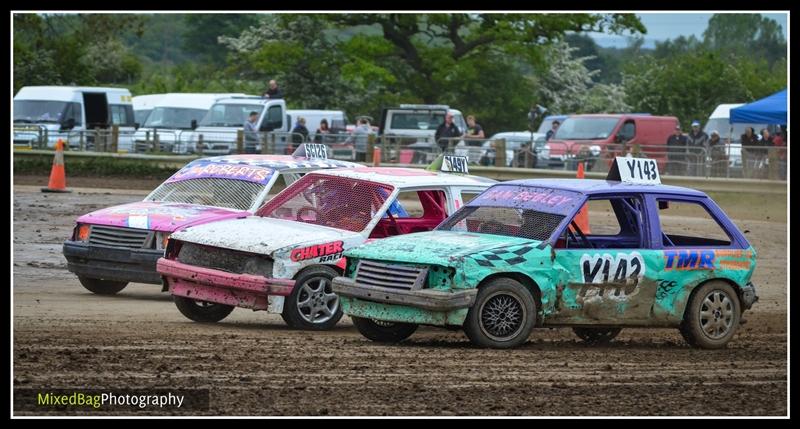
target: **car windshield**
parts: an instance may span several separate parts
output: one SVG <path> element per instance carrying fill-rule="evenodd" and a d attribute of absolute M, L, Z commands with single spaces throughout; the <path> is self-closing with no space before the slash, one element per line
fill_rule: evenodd
<path fill-rule="evenodd" d="M 517 237 L 543 241 L 549 239 L 564 217 L 563 215 L 542 212 L 529 209 L 506 207 L 476 206 L 467 206 L 441 224 L 436 230 L 449 231 L 456 231 Z"/>
<path fill-rule="evenodd" d="M 249 116 L 250 112 L 255 111 L 260 113 L 263 109 L 263 106 L 259 104 L 216 104 L 208 111 L 199 124 L 201 126 L 236 127 L 242 127 Z"/>
<path fill-rule="evenodd" d="M 536 133 L 540 133 L 544 134 L 548 132 L 552 127 L 552 123 L 557 119 L 554 118 L 547 118 L 542 121 L 542 122 Z"/>
<path fill-rule="evenodd" d="M 208 110 L 203 109 L 162 107 L 155 107 L 144 122 L 144 127 L 153 128 L 157 127 L 161 128 L 180 129 L 190 129 L 192 120 L 200 121 Z"/>
<path fill-rule="evenodd" d="M 393 112 L 390 127 L 392 129 L 426 130 L 430 129 L 435 130 L 438 126 L 444 122 L 444 112 L 440 111 L 441 112 Z"/>
<path fill-rule="evenodd" d="M 722 140 L 731 139 L 731 143 L 741 144 L 741 135 L 745 133 L 745 128 L 749 127 L 753 127 L 757 134 L 761 128 L 767 128 L 767 124 L 739 123 L 731 124 L 728 122 L 728 118 L 713 118 L 708 121 L 704 128 L 704 132 L 709 135 L 714 130 L 718 131 Z"/>
<path fill-rule="evenodd" d="M 585 118 L 580 118 L 572 117 L 566 119 L 559 127 L 553 139 L 564 140 L 586 140 L 605 139 L 610 136 L 619 120 L 619 118 L 603 118 L 599 117 Z"/>
<path fill-rule="evenodd" d="M 183 180 L 169 181 L 163 183 L 144 199 L 147 201 L 155 201 L 203 205 L 227 208 L 238 210 L 247 210 L 251 208 L 259 196 L 266 188 L 265 184 L 252 181 L 213 177 L 204 177 Z"/>
<path fill-rule="evenodd" d="M 135 122 L 139 124 L 144 124 L 145 123 L 147 118 L 151 112 L 152 110 L 148 109 L 146 110 L 134 110 L 134 112 Z"/>
<path fill-rule="evenodd" d="M 341 229 L 354 232 L 364 231 L 367 226 L 378 213 L 395 188 L 390 186 L 363 180 L 316 174 L 307 175 L 288 187 L 256 212 L 260 216 L 289 220 Z"/>
<path fill-rule="evenodd" d="M 15 100 L 13 104 L 14 116 L 14 122 L 21 123 L 59 123 L 68 104 L 67 102 L 59 101 L 29 100 Z"/>

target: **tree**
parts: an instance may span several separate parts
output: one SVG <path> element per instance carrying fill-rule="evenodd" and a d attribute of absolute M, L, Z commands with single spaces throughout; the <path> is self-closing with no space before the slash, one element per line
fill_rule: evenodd
<path fill-rule="evenodd" d="M 220 36 L 233 36 L 238 35 L 252 26 L 258 24 L 258 16 L 253 14 L 187 14 L 182 16 L 182 20 L 185 25 L 185 30 L 183 34 L 183 47 L 187 52 L 198 55 L 203 61 L 220 63 L 224 61 L 226 52 L 219 43 Z"/>
<path fill-rule="evenodd" d="M 722 14 L 715 14 L 710 18 L 707 28 L 703 34 L 703 43 L 709 49 L 737 57 L 753 56 L 766 59 L 770 66 L 782 58 L 786 58 L 787 50 L 786 40 L 783 35 L 782 28 L 776 21 L 758 14 L 739 14 L 726 13 Z"/>
<path fill-rule="evenodd" d="M 570 46 L 565 40 L 554 44 L 548 48 L 548 61 L 547 70 L 540 79 L 539 104 L 543 104 L 553 113 L 567 114 L 578 113 L 625 112 L 631 108 L 625 101 L 625 93 L 623 88 L 615 84 L 595 84 L 592 77 L 600 73 L 600 70 L 589 70 L 585 64 L 593 57 L 577 57 L 573 55 L 580 49 Z"/>
<path fill-rule="evenodd" d="M 786 62 L 780 61 L 770 68 L 764 60 L 758 60 L 751 57 L 738 58 L 733 63 L 717 52 L 701 49 L 696 51 L 679 54 L 666 58 L 643 57 L 628 65 L 623 75 L 623 83 L 627 94 L 626 100 L 637 112 L 647 112 L 657 115 L 675 115 L 686 128 L 692 120 L 707 118 L 716 106 L 723 103 L 745 103 L 768 95 L 786 87 Z"/>
<path fill-rule="evenodd" d="M 142 20 L 134 15 L 90 14 L 14 14 L 14 92 L 26 85 L 95 85 L 99 83 L 123 83 L 135 78 L 140 70 L 139 60 L 119 42 L 121 34 L 130 31 L 139 34 L 142 30 Z"/>
<path fill-rule="evenodd" d="M 426 103 L 438 102 L 442 95 L 440 89 L 443 81 L 453 77 L 447 71 L 457 68 L 461 60 L 473 56 L 485 56 L 489 51 L 498 50 L 509 54 L 526 56 L 529 62 L 542 58 L 536 48 L 563 37 L 566 32 L 608 31 L 619 33 L 626 31 L 644 33 L 645 28 L 634 14 L 368 14 L 342 14 L 328 16 L 329 20 L 341 27 L 378 25 L 381 29 L 383 38 L 395 47 L 395 58 L 406 66 L 407 70 L 399 77 L 407 87 L 413 88 Z"/>

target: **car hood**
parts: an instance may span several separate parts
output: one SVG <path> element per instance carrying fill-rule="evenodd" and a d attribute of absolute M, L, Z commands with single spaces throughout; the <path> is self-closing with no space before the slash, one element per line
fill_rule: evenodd
<path fill-rule="evenodd" d="M 321 243 L 343 240 L 354 237 L 360 237 L 359 233 L 300 222 L 256 216 L 251 216 L 243 219 L 235 219 L 194 226 L 174 233 L 171 237 L 175 239 L 209 246 L 260 254 L 269 255 L 280 249 L 304 244 Z"/>
<path fill-rule="evenodd" d="M 249 212 L 245 211 L 199 205 L 150 201 L 142 201 L 110 207 L 89 213 L 78 218 L 77 222 L 92 224 L 145 229 L 168 232 L 172 232 L 180 228 L 213 221 L 248 216 Z"/>
<path fill-rule="evenodd" d="M 540 241 L 514 237 L 453 231 L 433 231 L 392 237 L 371 242 L 346 251 L 345 256 L 354 258 L 449 266 L 456 266 L 464 257 L 489 250 L 510 246 L 527 244 L 534 247 L 541 245 Z"/>

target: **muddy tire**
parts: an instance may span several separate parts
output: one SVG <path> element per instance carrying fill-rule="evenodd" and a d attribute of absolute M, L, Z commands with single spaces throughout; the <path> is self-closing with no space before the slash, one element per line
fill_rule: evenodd
<path fill-rule="evenodd" d="M 338 296 L 332 292 L 332 278 L 339 276 L 338 272 L 332 268 L 325 266 L 315 266 L 302 271 L 298 277 L 291 295 L 286 298 L 282 314 L 283 319 L 291 328 L 309 330 L 327 330 L 336 325 L 343 315 Z"/>
<path fill-rule="evenodd" d="M 184 297 L 178 296 L 173 296 L 174 303 L 181 313 L 188 318 L 194 321 L 204 323 L 212 323 L 221 321 L 231 313 L 235 307 L 229 305 L 199 301 Z"/>
<path fill-rule="evenodd" d="M 708 349 L 717 349 L 724 348 L 733 337 L 740 323 L 741 311 L 741 306 L 738 295 L 732 286 L 722 281 L 711 281 L 694 290 L 688 303 L 680 329 L 682 335 L 687 342 L 694 347 Z"/>
<path fill-rule="evenodd" d="M 521 283 L 509 278 L 496 278 L 480 288 L 477 295 L 475 303 L 468 312 L 464 326 L 464 331 L 472 343 L 481 347 L 496 348 L 512 348 L 526 342 L 536 321 L 536 304 L 531 294 Z"/>
<path fill-rule="evenodd" d="M 363 336 L 375 342 L 388 343 L 396 343 L 404 340 L 411 336 L 418 328 L 417 324 L 393 322 L 376 321 L 372 319 L 357 317 L 351 317 L 354 325 Z"/>
<path fill-rule="evenodd" d="M 114 295 L 126 287 L 129 282 L 121 281 L 104 280 L 79 276 L 79 280 L 83 287 L 96 294 L 103 295 Z"/>
<path fill-rule="evenodd" d="M 586 343 L 592 345 L 597 345 L 606 344 L 611 341 L 621 332 L 622 328 L 607 328 L 585 327 L 576 327 L 572 330 L 578 337 Z"/>

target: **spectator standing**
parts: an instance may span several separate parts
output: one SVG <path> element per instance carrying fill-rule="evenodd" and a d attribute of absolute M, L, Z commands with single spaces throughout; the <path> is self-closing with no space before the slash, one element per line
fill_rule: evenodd
<path fill-rule="evenodd" d="M 323 118 L 320 122 L 319 128 L 315 131 L 314 138 L 314 143 L 325 143 L 329 140 L 326 135 L 331 133 L 328 123 L 327 119 Z"/>
<path fill-rule="evenodd" d="M 667 170 L 668 174 L 677 175 L 686 171 L 683 164 L 685 161 L 685 154 L 687 143 L 687 137 L 682 132 L 680 125 L 677 125 L 674 130 L 673 134 L 668 137 L 666 144 L 667 144 L 668 158 Z"/>
<path fill-rule="evenodd" d="M 472 114 L 467 117 L 467 129 L 463 136 L 464 138 L 479 139 L 484 139 L 485 135 L 484 131 L 481 125 L 477 123 L 475 118 Z"/>
<path fill-rule="evenodd" d="M 745 127 L 745 133 L 741 135 L 741 152 L 744 171 L 742 175 L 746 178 L 752 178 L 756 169 L 756 164 L 758 152 L 757 147 L 759 143 L 759 138 L 752 127 Z"/>
<path fill-rule="evenodd" d="M 292 131 L 292 142 L 299 144 L 303 143 L 307 141 L 309 132 L 305 125 L 306 121 L 304 117 L 298 117 L 296 124 Z"/>
<path fill-rule="evenodd" d="M 761 138 L 757 145 L 756 154 L 757 164 L 756 162 L 755 178 L 765 179 L 768 178 L 769 162 L 768 157 L 774 150 L 774 138 L 770 133 L 768 129 L 764 128 L 760 131 Z"/>
<path fill-rule="evenodd" d="M 366 161 L 366 148 L 370 134 L 373 134 L 368 120 L 362 117 L 358 119 L 357 126 L 353 131 L 350 137 L 344 143 L 354 144 L 356 155 L 356 161 Z"/>
<path fill-rule="evenodd" d="M 711 134 L 708 144 L 711 157 L 712 167 L 712 177 L 728 177 L 728 157 L 725 152 L 725 146 L 721 139 L 718 131 L 714 129 Z"/>
<path fill-rule="evenodd" d="M 560 122 L 556 120 L 555 122 L 554 120 L 551 126 L 551 129 L 547 131 L 546 136 L 546 141 L 549 141 L 556 133 L 560 125 Z"/>
<path fill-rule="evenodd" d="M 278 86 L 276 80 L 270 80 L 268 84 L 268 88 L 262 95 L 263 98 L 276 99 L 280 99 L 284 98 L 281 90 Z"/>
<path fill-rule="evenodd" d="M 446 151 L 449 145 L 450 139 L 460 137 L 461 133 L 458 127 L 453 123 L 453 116 L 449 111 L 445 115 L 445 120 L 437 129 L 434 136 L 435 142 L 438 145 L 442 152 Z"/>
<path fill-rule="evenodd" d="M 694 176 L 701 175 L 704 169 L 705 163 L 705 151 L 709 138 L 707 134 L 700 129 L 700 123 L 698 120 L 694 120 L 691 125 L 691 130 L 687 137 L 689 171 L 689 175 Z"/>
<path fill-rule="evenodd" d="M 259 140 L 258 135 L 258 128 L 257 124 L 258 116 L 258 112 L 254 111 L 251 111 L 244 125 L 245 149 L 246 152 L 250 153 L 254 153 Z"/>

